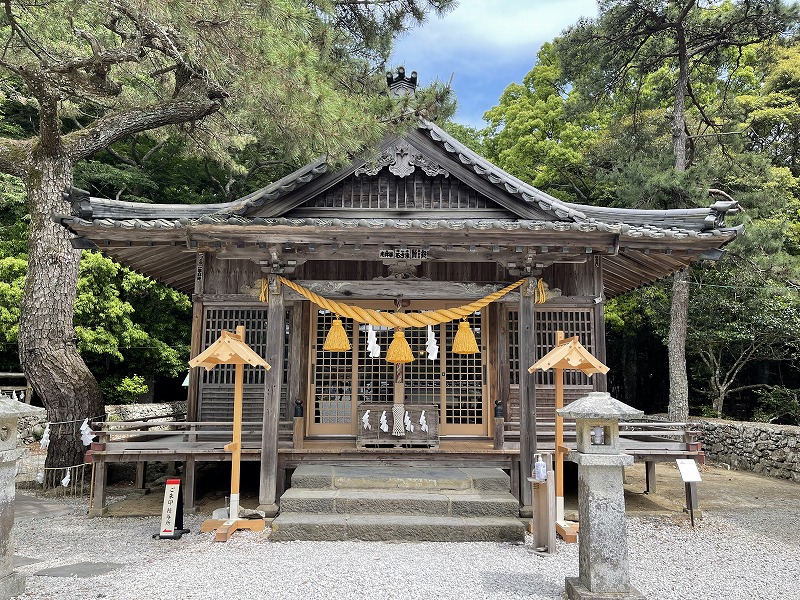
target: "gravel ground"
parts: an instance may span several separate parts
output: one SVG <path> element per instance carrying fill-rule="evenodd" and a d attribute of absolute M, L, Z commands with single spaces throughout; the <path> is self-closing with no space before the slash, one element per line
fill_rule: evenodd
<path fill-rule="evenodd" d="M 160 524 L 157 518 L 93 518 L 85 517 L 85 501 L 59 499 L 76 507 L 73 515 L 20 521 L 15 526 L 16 553 L 45 561 L 16 569 L 28 576 L 26 593 L 19 598 L 60 599 L 245 599 L 252 598 L 322 600 L 357 599 L 563 599 L 564 577 L 578 575 L 577 545 L 559 544 L 555 556 L 540 556 L 533 552 L 530 538 L 525 545 L 483 543 L 269 542 L 266 533 L 238 532 L 226 543 L 213 543 L 211 534 L 198 534 L 201 515 L 187 517 L 184 525 L 193 531 L 177 541 L 151 539 Z M 650 599 L 800 599 L 800 541 L 798 537 L 799 502 L 793 497 L 762 510 L 706 512 L 693 531 L 684 515 L 629 516 L 628 531 L 632 584 Z M 32 576 L 38 570 L 85 561 L 125 563 L 124 567 L 105 575 L 82 579 Z"/>

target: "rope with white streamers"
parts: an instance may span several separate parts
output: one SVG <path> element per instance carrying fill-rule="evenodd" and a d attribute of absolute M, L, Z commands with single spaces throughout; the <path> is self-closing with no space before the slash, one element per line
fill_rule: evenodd
<path fill-rule="evenodd" d="M 315 304 L 338 315 L 352 319 L 357 322 L 392 328 L 423 327 L 457 320 L 470 315 L 476 312 L 522 285 L 527 279 L 522 279 L 500 290 L 469 304 L 454 308 L 412 313 L 392 313 L 373 310 L 336 302 L 325 298 L 287 279 L 280 277 L 281 282 Z"/>

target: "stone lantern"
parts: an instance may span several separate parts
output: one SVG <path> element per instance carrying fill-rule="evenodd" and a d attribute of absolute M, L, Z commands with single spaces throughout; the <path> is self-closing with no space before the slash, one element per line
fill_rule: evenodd
<path fill-rule="evenodd" d="M 566 592 L 569 599 L 644 599 L 642 595 L 630 585 L 623 480 L 623 468 L 633 463 L 633 457 L 619 452 L 619 421 L 642 417 L 643 412 L 613 398 L 606 392 L 593 392 L 556 411 L 563 417 L 576 419 L 577 451 L 569 453 L 568 460 L 578 464 L 579 542 L 579 578 L 566 578 Z"/>
<path fill-rule="evenodd" d="M 14 509 L 16 462 L 22 452 L 17 446 L 19 418 L 40 413 L 44 409 L 33 407 L 0 394 L 0 600 L 4 600 L 24 593 L 25 579 L 23 575 L 11 571 L 14 551 L 12 528 L 14 521 Z"/>

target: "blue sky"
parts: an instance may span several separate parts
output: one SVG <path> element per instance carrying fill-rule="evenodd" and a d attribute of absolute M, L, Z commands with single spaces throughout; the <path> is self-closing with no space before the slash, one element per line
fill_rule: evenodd
<path fill-rule="evenodd" d="M 425 25 L 411 31 L 398 41 L 390 62 L 392 67 L 404 65 L 407 71 L 417 70 L 422 86 L 436 80 L 447 82 L 453 75 L 452 86 L 458 98 L 459 109 L 454 121 L 480 128 L 484 126 L 483 113 L 498 103 L 499 97 L 508 84 L 521 81 L 534 64 L 536 54 L 543 43 L 552 39 L 582 16 L 596 17 L 596 0 L 460 0 L 458 7 L 442 19 L 431 17 Z"/>

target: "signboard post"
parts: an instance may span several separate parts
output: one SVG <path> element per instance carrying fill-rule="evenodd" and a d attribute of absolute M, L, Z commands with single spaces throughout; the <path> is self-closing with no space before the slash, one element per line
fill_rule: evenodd
<path fill-rule="evenodd" d="M 189 533 L 189 530 L 183 528 L 183 499 L 180 479 L 168 479 L 166 483 L 164 501 L 162 507 L 162 517 L 159 532 L 155 537 L 162 539 L 180 539 L 184 533 Z"/>
<path fill-rule="evenodd" d="M 685 485 L 686 499 L 686 506 L 689 513 L 692 527 L 695 527 L 694 518 L 694 512 L 697 508 L 697 500 L 696 483 L 702 481 L 697 465 L 694 459 L 676 459 L 677 465 Z"/>

